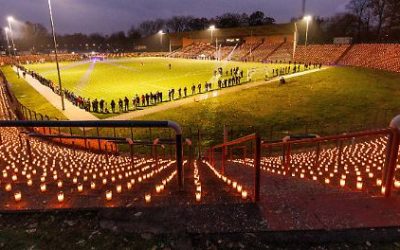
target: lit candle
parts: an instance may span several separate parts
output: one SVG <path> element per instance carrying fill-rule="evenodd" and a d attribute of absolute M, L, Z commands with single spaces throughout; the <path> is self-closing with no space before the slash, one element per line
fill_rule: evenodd
<path fill-rule="evenodd" d="M 146 203 L 150 203 L 151 201 L 151 194 L 145 194 L 145 199 Z"/>
<path fill-rule="evenodd" d="M 12 190 L 12 186 L 9 182 L 7 185 L 6 183 L 5 190 L 7 191 L 11 191 Z"/>
<path fill-rule="evenodd" d="M 362 189 L 363 185 L 363 183 L 359 181 L 358 181 L 356 185 L 357 189 L 360 190 Z"/>
<path fill-rule="evenodd" d="M 242 199 L 247 199 L 247 194 L 248 196 L 247 191 L 243 190 L 241 193 Z"/>
<path fill-rule="evenodd" d="M 91 189 L 95 189 L 96 187 L 95 181 L 94 183 L 92 180 L 91 185 Z"/>
<path fill-rule="evenodd" d="M 122 186 L 121 185 L 117 185 L 116 188 L 117 193 L 121 193 L 122 191 Z"/>
<path fill-rule="evenodd" d="M 237 191 L 240 192 L 242 191 L 242 186 L 241 185 L 237 185 Z"/>
<path fill-rule="evenodd" d="M 235 190 L 237 186 L 237 182 L 232 182 L 232 186 Z"/>
<path fill-rule="evenodd" d="M 346 183 L 345 179 L 340 179 L 340 186 L 343 187 L 345 186 L 345 181 Z"/>
<path fill-rule="evenodd" d="M 57 196 L 58 202 L 63 202 L 64 200 L 64 194 L 61 190 L 60 192 L 58 192 Z"/>
<path fill-rule="evenodd" d="M 78 192 L 82 192 L 83 190 L 83 184 L 78 184 L 77 188 Z"/>
<path fill-rule="evenodd" d="M 397 179 L 394 183 L 395 188 L 400 188 L 400 181 L 398 180 Z"/>
<path fill-rule="evenodd" d="M 196 190 L 197 192 L 201 192 L 201 186 L 199 184 L 197 187 L 196 185 Z"/>
<path fill-rule="evenodd" d="M 195 195 L 197 203 L 198 202 L 201 200 L 201 192 L 196 192 Z"/>
<path fill-rule="evenodd" d="M 32 186 L 33 184 L 33 182 L 30 178 L 28 181 L 27 179 L 27 184 L 28 186 Z"/>
<path fill-rule="evenodd" d="M 328 184 L 330 183 L 330 179 L 329 178 L 325 178 L 325 183 Z"/>
<path fill-rule="evenodd" d="M 44 183 L 40 184 L 40 190 L 43 192 L 47 191 L 46 190 L 46 185 L 47 184 Z"/>
<path fill-rule="evenodd" d="M 22 199 L 22 195 L 20 191 L 18 191 L 14 193 L 14 197 L 16 202 L 18 202 Z"/>
<path fill-rule="evenodd" d="M 106 200 L 109 201 L 112 199 L 112 191 L 111 190 L 107 190 L 106 193 Z"/>
<path fill-rule="evenodd" d="M 60 189 L 63 185 L 63 183 L 60 179 L 57 183 L 57 185 Z"/>
<path fill-rule="evenodd" d="M 13 174 L 15 175 L 12 175 L 12 179 L 13 181 L 17 181 L 17 175 Z"/>
<path fill-rule="evenodd" d="M 130 190 L 131 190 L 132 186 L 133 185 L 129 182 L 127 182 L 127 189 Z"/>
<path fill-rule="evenodd" d="M 156 185 L 156 192 L 159 193 L 161 192 L 161 188 L 160 185 Z"/>
<path fill-rule="evenodd" d="M 381 186 L 382 184 L 382 180 L 380 179 L 376 179 L 376 184 L 377 186 Z"/>

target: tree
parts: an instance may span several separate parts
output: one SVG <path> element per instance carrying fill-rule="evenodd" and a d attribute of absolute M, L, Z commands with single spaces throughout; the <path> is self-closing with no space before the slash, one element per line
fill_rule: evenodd
<path fill-rule="evenodd" d="M 387 6 L 388 8 L 387 0 L 371 0 L 371 6 L 373 13 L 377 19 L 377 36 L 379 40 L 381 38 L 381 34 L 382 28 L 386 20 L 387 16 Z"/>
<path fill-rule="evenodd" d="M 165 24 L 169 32 L 183 32 L 188 30 L 189 24 L 193 18 L 194 17 L 188 16 L 174 16 L 166 21 Z"/>
<path fill-rule="evenodd" d="M 265 14 L 263 12 L 259 11 L 254 11 L 249 17 L 249 26 L 259 26 L 264 24 L 264 20 Z"/>
<path fill-rule="evenodd" d="M 216 18 L 217 22 L 217 26 L 220 28 L 226 28 L 239 27 L 240 25 L 240 15 L 236 13 L 226 13 L 221 16 L 217 16 Z"/>
<path fill-rule="evenodd" d="M 189 30 L 192 31 L 204 30 L 205 29 L 210 25 L 210 23 L 208 19 L 203 17 L 204 18 L 194 18 L 189 21 L 187 25 Z"/>
<path fill-rule="evenodd" d="M 347 8 L 350 12 L 351 13 L 357 17 L 357 38 L 360 42 L 362 35 L 362 33 L 365 27 L 368 31 L 369 29 L 369 25 L 371 14 L 370 10 L 371 5 L 371 1 L 369 0 L 350 0 L 350 1 L 347 6 Z"/>

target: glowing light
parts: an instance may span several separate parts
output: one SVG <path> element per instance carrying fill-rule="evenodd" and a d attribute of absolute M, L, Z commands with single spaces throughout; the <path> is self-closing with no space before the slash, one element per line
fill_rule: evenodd
<path fill-rule="evenodd" d="M 201 192 L 196 192 L 195 194 L 196 200 L 197 202 L 201 201 Z"/>
<path fill-rule="evenodd" d="M 150 203 L 151 201 L 151 194 L 145 194 L 145 201 L 146 203 Z"/>
<path fill-rule="evenodd" d="M 22 195 L 20 191 L 18 191 L 14 193 L 14 198 L 16 202 L 17 202 L 21 201 L 22 197 Z"/>
<path fill-rule="evenodd" d="M 64 194 L 61 190 L 57 195 L 57 198 L 58 202 L 63 202 L 64 200 Z"/>
<path fill-rule="evenodd" d="M 248 194 L 247 191 L 242 191 L 241 194 L 242 199 L 247 199 Z"/>
<path fill-rule="evenodd" d="M 107 190 L 106 193 L 106 200 L 108 201 L 112 200 L 112 191 L 111 190 Z"/>

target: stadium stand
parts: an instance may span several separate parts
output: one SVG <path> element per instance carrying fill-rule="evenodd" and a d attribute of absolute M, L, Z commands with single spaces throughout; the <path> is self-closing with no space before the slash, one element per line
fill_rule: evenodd
<path fill-rule="evenodd" d="M 283 44 L 281 43 L 269 43 L 265 41 L 252 52 L 252 56 L 248 55 L 247 57 L 249 61 L 263 62 L 265 60 L 275 51 Z"/>
<path fill-rule="evenodd" d="M 236 47 L 235 53 L 232 57 L 232 60 L 242 61 L 246 60 L 248 55 L 257 49 L 262 43 L 263 42 L 257 41 L 250 41 L 242 44 L 237 48 Z"/>
<path fill-rule="evenodd" d="M 324 45 L 315 45 L 301 46 L 297 46 L 295 54 L 295 59 L 293 61 L 306 63 L 310 62 L 317 63 L 321 63 L 327 65 L 334 65 L 341 56 L 346 52 L 350 45 L 342 45 L 326 44 Z"/>
<path fill-rule="evenodd" d="M 293 61 L 293 44 L 291 43 L 285 42 L 287 43 L 284 43 L 275 51 L 267 58 L 264 59 L 271 62 L 286 62 Z"/>
<path fill-rule="evenodd" d="M 339 65 L 354 66 L 360 67 L 377 69 L 389 71 L 400 72 L 400 44 L 354 44 L 348 53 L 341 58 L 338 63 Z"/>

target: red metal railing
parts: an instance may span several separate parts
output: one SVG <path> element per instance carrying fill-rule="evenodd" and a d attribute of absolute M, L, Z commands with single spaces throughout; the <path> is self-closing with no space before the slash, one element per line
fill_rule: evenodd
<path fill-rule="evenodd" d="M 232 163 L 240 163 L 254 167 L 254 200 L 259 202 L 260 194 L 260 171 L 264 170 L 273 174 L 279 174 L 308 179 L 317 180 L 330 185 L 366 191 L 370 193 L 376 192 L 379 187 L 378 193 L 387 197 L 391 196 L 393 186 L 399 186 L 400 180 L 395 181 L 395 174 L 398 156 L 400 132 L 396 126 L 392 124 L 390 128 L 371 131 L 358 132 L 333 136 L 310 138 L 269 143 L 263 142 L 256 133 L 214 146 L 208 150 L 208 157 L 213 167 L 217 168 L 219 162 L 221 174 L 226 172 L 228 152 Z M 233 160 L 233 150 L 243 150 L 242 160 Z M 251 143 L 250 147 L 251 151 L 247 159 L 247 148 L 246 143 Z M 268 156 L 261 157 L 262 152 L 267 152 Z"/>

